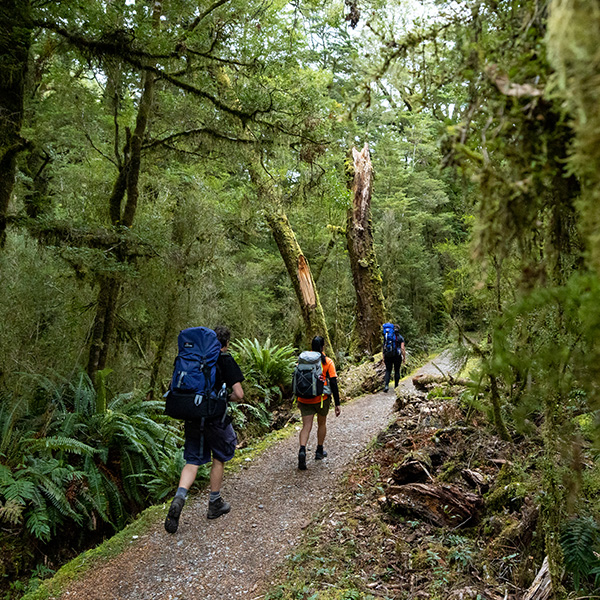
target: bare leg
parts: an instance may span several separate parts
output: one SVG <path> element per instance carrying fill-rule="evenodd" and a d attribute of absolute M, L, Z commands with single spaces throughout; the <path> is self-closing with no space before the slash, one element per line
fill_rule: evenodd
<path fill-rule="evenodd" d="M 317 435 L 317 443 L 319 446 L 323 446 L 324 440 L 326 436 L 327 430 L 326 424 L 327 416 L 317 415 L 317 422 L 318 426 Z"/>
<path fill-rule="evenodd" d="M 302 420 L 303 426 L 299 436 L 300 446 L 306 446 L 309 438 L 310 433 L 312 429 L 313 424 L 313 420 L 314 415 L 305 415 L 307 416 L 302 416 Z"/>
<path fill-rule="evenodd" d="M 179 483 L 179 487 L 182 487 L 189 490 L 193 484 L 196 478 L 199 469 L 198 465 L 186 464 L 182 470 Z"/>
<path fill-rule="evenodd" d="M 224 468 L 224 463 L 217 459 L 213 458 L 210 474 L 210 490 L 213 492 L 219 492 L 221 488 L 223 478 Z"/>

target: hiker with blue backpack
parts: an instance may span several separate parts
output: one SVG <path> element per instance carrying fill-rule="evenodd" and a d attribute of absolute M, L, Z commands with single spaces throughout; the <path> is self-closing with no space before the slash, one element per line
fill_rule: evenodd
<path fill-rule="evenodd" d="M 300 448 L 298 454 L 298 468 L 306 471 L 306 448 L 313 423 L 315 413 L 317 417 L 317 446 L 315 454 L 315 460 L 321 460 L 328 455 L 323 446 L 327 431 L 326 424 L 332 396 L 334 400 L 334 409 L 336 417 L 341 415 L 340 401 L 336 370 L 332 359 L 326 356 L 324 352 L 325 341 L 323 337 L 315 336 L 311 344 L 312 351 L 305 351 L 300 354 L 293 378 L 293 394 L 296 396 L 302 419 L 302 428 L 299 436 Z"/>
<path fill-rule="evenodd" d="M 220 494 L 225 463 L 233 458 L 237 444 L 237 438 L 227 411 L 228 401 L 242 401 L 244 394 L 241 383 L 244 379 L 241 369 L 228 351 L 230 332 L 226 327 L 217 327 L 213 330 L 203 327 L 194 327 L 181 331 L 178 338 L 178 353 L 169 392 L 166 396 L 165 414 L 185 421 L 184 459 L 186 463 L 182 470 L 178 489 L 170 506 L 164 525 L 167 532 L 174 533 L 178 530 L 179 519 L 188 493 L 197 476 L 199 466 L 212 461 L 210 473 L 210 493 L 207 515 L 207 519 L 215 519 L 230 511 L 230 504 L 223 499 Z"/>
<path fill-rule="evenodd" d="M 382 330 L 383 340 L 382 347 L 385 366 L 384 393 L 388 393 L 392 369 L 394 369 L 394 375 L 395 387 L 397 387 L 400 379 L 401 364 L 406 362 L 405 343 L 404 338 L 400 335 L 398 327 L 389 322 L 382 325 Z"/>

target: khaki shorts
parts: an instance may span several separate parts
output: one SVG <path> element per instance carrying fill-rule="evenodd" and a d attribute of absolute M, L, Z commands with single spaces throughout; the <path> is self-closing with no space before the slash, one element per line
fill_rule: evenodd
<path fill-rule="evenodd" d="M 300 402 L 297 402 L 298 406 L 300 410 L 301 416 L 309 416 L 317 414 L 326 417 L 330 409 L 331 402 L 330 398 L 328 398 L 323 400 L 322 405 L 321 402 L 313 404 L 308 404 Z"/>

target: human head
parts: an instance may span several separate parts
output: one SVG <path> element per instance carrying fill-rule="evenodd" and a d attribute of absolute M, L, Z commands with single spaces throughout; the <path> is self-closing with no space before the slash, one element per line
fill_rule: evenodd
<path fill-rule="evenodd" d="M 311 345 L 312 351 L 321 352 L 323 352 L 325 341 L 323 337 L 321 336 L 315 336 L 312 341 Z"/>
<path fill-rule="evenodd" d="M 230 331 L 227 327 L 223 326 L 218 326 L 214 328 L 218 340 L 222 348 L 225 348 L 228 344 L 230 340 L 231 335 Z"/>

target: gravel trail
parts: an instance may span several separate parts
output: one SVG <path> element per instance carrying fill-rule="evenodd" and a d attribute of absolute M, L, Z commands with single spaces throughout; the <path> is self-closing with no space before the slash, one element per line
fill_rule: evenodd
<path fill-rule="evenodd" d="M 330 412 L 325 447 L 330 455 L 323 461 L 314 461 L 316 442 L 316 421 L 308 444 L 307 471 L 297 471 L 298 436 L 294 435 L 272 446 L 235 474 L 225 473 L 222 495 L 232 504 L 232 512 L 213 521 L 206 520 L 207 494 L 191 497 L 184 508 L 177 533 L 173 535 L 166 533 L 161 522 L 136 540 L 128 550 L 86 574 L 82 580 L 73 583 L 60 597 L 64 600 L 217 600 L 258 600 L 293 548 L 301 539 L 302 530 L 309 525 L 312 514 L 333 498 L 337 483 L 349 464 L 390 421 L 395 399 L 393 388 L 388 394 L 378 393 L 361 397 L 344 404 L 339 418 Z M 417 372 L 434 374 L 455 372 L 449 353 L 443 353 Z M 414 389 L 409 378 L 399 384 L 407 390 Z"/>

